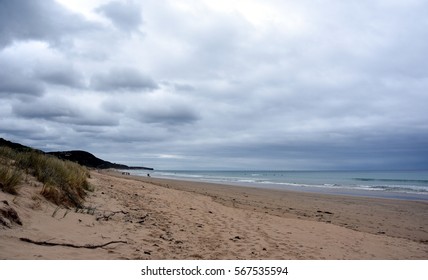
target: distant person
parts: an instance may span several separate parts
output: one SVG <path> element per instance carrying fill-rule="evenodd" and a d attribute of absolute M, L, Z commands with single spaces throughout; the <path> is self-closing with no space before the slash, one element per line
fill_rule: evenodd
<path fill-rule="evenodd" d="M 147 173 L 147 177 L 150 177 L 150 175 L 151 174 Z"/>

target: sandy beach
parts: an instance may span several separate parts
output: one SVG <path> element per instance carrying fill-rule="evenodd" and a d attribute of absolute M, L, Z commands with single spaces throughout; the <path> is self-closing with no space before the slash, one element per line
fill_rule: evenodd
<path fill-rule="evenodd" d="M 0 226 L 0 259 L 225 259 L 428 259 L 428 202 L 340 196 L 252 188 L 121 175 L 113 171 L 91 171 L 90 183 L 96 189 L 87 196 L 84 209 L 65 209 L 48 202 L 39 195 L 42 185 L 33 183 L 21 186 L 19 197 L 0 192 L 0 203 L 16 211 L 22 224 L 11 222 L 9 226 Z"/>

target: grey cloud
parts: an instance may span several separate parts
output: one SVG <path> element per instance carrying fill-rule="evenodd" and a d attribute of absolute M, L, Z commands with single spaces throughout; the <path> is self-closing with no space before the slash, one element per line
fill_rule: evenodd
<path fill-rule="evenodd" d="M 102 135 L 105 139 L 109 139 L 109 141 L 123 145 L 127 144 L 131 150 L 133 145 L 148 144 L 152 144 L 156 143 L 163 142 L 168 133 L 160 129 L 139 123 L 134 124 L 130 124 L 126 126 L 119 126 L 114 132 L 113 130 L 105 131 Z M 150 133 L 146 132 L 150 131 Z"/>
<path fill-rule="evenodd" d="M 123 101 L 127 101 L 127 99 L 121 99 L 119 100 L 115 98 L 111 98 L 113 99 L 108 99 L 103 102 L 102 105 L 103 110 L 110 112 L 117 113 L 124 113 L 127 109 L 128 105 Z"/>
<path fill-rule="evenodd" d="M 32 72 L 26 73 L 25 71 L 11 67 L 8 65 L 3 64 L 0 70 L 0 96 L 4 96 L 8 97 L 16 95 L 41 96 L 44 92 L 45 88 L 41 82 L 34 78 Z"/>
<path fill-rule="evenodd" d="M 0 2 L 0 47 L 5 46 L 16 40 L 42 40 L 54 43 L 60 42 L 62 38 L 67 37 L 79 31 L 96 28 L 94 24 L 88 22 L 81 16 L 68 11 L 56 2 L 51 0 L 43 1 L 21 0 L 4 0 Z"/>
<path fill-rule="evenodd" d="M 232 70 L 242 71 L 242 65 L 247 64 L 256 67 L 251 57 L 244 59 L 246 47 L 251 47 L 252 43 L 250 33 L 253 28 L 236 13 L 222 13 L 209 9 L 200 3 L 194 3 L 196 12 L 191 9 L 175 10 L 172 5 L 164 5 L 159 2 L 151 2 L 146 4 L 151 8 L 144 9 L 143 13 L 145 20 L 155 34 L 145 30 L 146 38 L 156 35 L 156 40 L 152 41 L 155 54 L 158 50 L 164 52 L 157 58 L 161 63 L 158 67 L 162 67 L 162 72 L 175 78 L 179 77 L 184 80 L 207 79 L 218 78 L 225 79 L 232 78 L 239 74 L 234 74 Z M 151 14 L 150 10 L 157 11 Z"/>
<path fill-rule="evenodd" d="M 149 109 L 141 113 L 141 117 L 143 122 L 168 125 L 173 125 L 173 126 L 193 123 L 198 120 L 198 115 L 191 109 L 187 107 L 175 106 L 166 107 L 155 109 L 157 110 Z"/>
<path fill-rule="evenodd" d="M 91 80 L 91 87 L 99 91 L 149 91 L 158 88 L 158 85 L 149 77 L 139 72 L 138 70 L 130 68 L 113 68 L 108 73 L 98 74 L 93 76 Z"/>
<path fill-rule="evenodd" d="M 158 125 L 167 129 L 184 125 L 192 124 L 199 120 L 201 117 L 197 111 L 197 103 L 191 103 L 191 99 L 188 100 L 177 95 L 168 93 L 156 92 L 145 97 L 138 101 L 130 107 L 129 113 L 135 120 L 145 124 L 149 124 Z"/>
<path fill-rule="evenodd" d="M 180 126 L 194 124 L 203 117 L 202 116 L 199 111 L 204 108 L 194 97 L 171 92 L 168 88 L 161 88 L 158 90 L 141 96 L 128 104 L 129 106 L 128 116 L 130 116 L 135 120 L 145 124 L 152 124 L 156 126 L 162 127 L 167 130 Z"/>
<path fill-rule="evenodd" d="M 142 18 L 140 8 L 140 6 L 135 2 L 128 1 L 124 2 L 113 1 L 98 8 L 96 11 L 104 15 L 110 19 L 118 28 L 125 32 L 129 32 L 134 30 L 138 28 L 138 27 L 142 22 Z"/>
<path fill-rule="evenodd" d="M 1 104 L 1 131 L 19 138 L 41 139 L 45 133 L 43 144 L 48 147 L 48 135 L 56 147 L 89 149 L 113 161 L 115 157 L 124 162 L 153 161 L 157 168 L 208 168 L 335 169 L 424 168 L 428 167 L 427 140 L 428 68 L 425 62 L 428 40 L 426 15 L 427 7 L 423 1 L 412 1 L 399 5 L 398 1 L 330 1 L 326 4 L 314 4 L 310 1 L 260 1 L 256 6 L 267 8 L 248 12 L 252 1 L 243 9 L 236 3 L 237 11 L 224 11 L 212 1 L 145 1 L 143 6 L 135 1 L 122 2 L 106 0 L 101 7 L 86 11 L 94 17 L 94 12 L 112 21 L 114 28 L 85 32 L 94 28 L 88 21 L 51 1 L 3 1 L 0 5 L 12 11 L 10 16 L 0 9 L 0 47 L 7 45 L 0 60 L 11 54 L 16 54 L 11 59 L 0 61 L 0 95 L 6 105 Z M 69 40 L 71 49 L 59 48 L 52 44 Z M 49 44 L 38 45 L 17 40 L 47 40 Z M 18 21 L 17 7 L 27 8 L 21 12 L 23 18 Z M 25 104 L 19 101 L 32 96 L 31 103 Z M 46 129 L 38 134 L 30 126 Z"/>
<path fill-rule="evenodd" d="M 68 106 L 65 100 L 61 99 L 61 101 L 58 100 L 53 102 L 48 100 L 38 100 L 31 103 L 27 103 L 19 102 L 13 106 L 13 111 L 17 116 L 25 118 L 35 119 L 54 120 L 58 120 L 62 118 L 68 118 L 77 116 L 77 112 L 73 109 Z"/>
<path fill-rule="evenodd" d="M 197 89 L 193 86 L 189 84 L 184 83 L 176 82 L 163 81 L 162 84 L 168 87 L 172 87 L 174 90 L 184 92 L 191 92 L 196 90 Z"/>
<path fill-rule="evenodd" d="M 174 86 L 176 90 L 181 91 L 185 91 L 187 92 L 191 91 L 195 91 L 196 89 L 196 88 L 190 85 L 186 84 L 175 84 Z"/>
<path fill-rule="evenodd" d="M 92 108 L 86 108 L 77 104 L 70 102 L 66 99 L 62 98 L 46 97 L 30 103 L 18 102 L 13 106 L 13 113 L 19 118 L 39 120 L 54 123 L 67 124 L 77 126 L 114 126 L 118 125 L 118 121 L 116 117 L 110 113 L 99 110 L 95 110 Z"/>
<path fill-rule="evenodd" d="M 57 126 L 47 123 L 38 121 L 34 122 L 30 120 L 22 121 L 22 119 L 18 118 L 9 117 L 7 120 L 0 122 L 0 136 L 11 141 L 22 143 L 22 144 L 37 148 L 43 148 L 50 145 L 56 145 L 64 141 L 60 138 L 67 135 L 67 127 L 61 126 Z M 53 138 L 56 141 L 52 141 Z"/>
<path fill-rule="evenodd" d="M 0 122 L 0 134 L 3 134 L 2 138 L 7 138 L 11 136 L 17 137 L 18 139 L 22 139 L 29 138 L 29 135 L 33 136 L 34 135 L 41 132 L 41 133 L 45 132 L 44 128 L 40 125 L 32 123 L 27 122 L 23 122 L 19 119 L 8 118 L 7 120 L 2 120 L 2 122 Z"/>
<path fill-rule="evenodd" d="M 46 91 L 48 84 L 59 85 L 75 88 L 82 88 L 85 86 L 82 74 L 69 67 L 65 67 L 56 69 L 51 65 L 42 69 L 39 67 L 32 68 L 30 64 L 28 67 L 18 67 L 10 63 L 5 62 L 0 70 L 0 96 L 7 97 L 41 97 Z"/>
<path fill-rule="evenodd" d="M 52 65 L 50 68 L 42 69 L 37 69 L 36 77 L 45 82 L 50 84 L 59 85 L 76 88 L 81 88 L 85 86 L 84 82 L 84 78 L 82 74 L 70 67 L 65 67 L 57 66 L 57 70 Z"/>
<path fill-rule="evenodd" d="M 224 141 L 212 144 L 206 142 L 204 145 L 187 143 L 193 148 L 189 149 L 185 144 L 172 146 L 174 152 L 198 159 L 196 162 L 188 161 L 190 168 L 198 168 L 197 162 L 201 161 L 209 164 L 211 168 L 237 168 L 250 168 L 275 169 L 279 168 L 292 169 L 357 169 L 361 170 L 374 169 L 400 169 L 405 161 L 407 169 L 425 166 L 428 162 L 428 151 L 424 146 L 423 141 L 412 139 L 406 136 L 397 136 L 393 134 L 383 135 L 377 138 L 365 140 L 361 134 L 356 133 L 350 137 L 346 143 L 336 139 L 329 139 L 324 135 L 298 141 L 291 141 L 286 138 L 279 140 L 269 141 L 269 139 L 252 139 L 248 141 Z"/>
<path fill-rule="evenodd" d="M 96 126 L 109 127 L 116 127 L 119 123 L 118 118 L 117 120 L 115 116 L 110 115 L 105 112 L 94 113 L 90 114 L 85 114 L 84 112 L 80 112 L 80 114 L 78 118 L 71 118 L 63 122 L 68 123 L 75 125 L 84 126 L 93 126 L 98 127 Z"/>

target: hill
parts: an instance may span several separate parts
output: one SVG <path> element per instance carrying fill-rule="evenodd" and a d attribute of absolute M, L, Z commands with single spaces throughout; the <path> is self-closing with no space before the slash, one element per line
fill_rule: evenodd
<path fill-rule="evenodd" d="M 37 152 L 44 153 L 43 151 L 39 150 L 17 143 L 12 142 L 2 138 L 0 138 L 0 147 L 3 146 L 9 147 L 10 148 L 16 151 L 21 152 L 28 152 L 33 151 Z"/>
<path fill-rule="evenodd" d="M 101 159 L 86 151 L 75 150 L 73 151 L 66 151 L 48 152 L 47 154 L 53 155 L 61 159 L 68 160 L 75 162 L 81 165 L 93 168 L 105 169 L 110 168 L 125 169 L 129 166 L 109 162 Z"/>
<path fill-rule="evenodd" d="M 153 168 L 145 167 L 134 167 L 121 164 L 113 163 L 103 160 L 88 152 L 79 150 L 69 151 L 44 152 L 33 148 L 16 143 L 0 138 L 0 146 L 6 146 L 16 151 L 23 152 L 34 151 L 50 155 L 52 155 L 64 160 L 68 160 L 90 168 L 106 169 L 110 168 L 121 169 L 136 169 L 153 170 Z"/>
<path fill-rule="evenodd" d="M 112 168 L 119 169 L 142 169 L 153 170 L 152 168 L 144 167 L 131 167 L 126 165 L 114 163 L 107 161 L 101 159 L 88 152 L 84 151 L 76 150 L 71 151 L 67 151 L 49 152 L 47 154 L 53 155 L 61 159 L 68 160 L 75 162 L 81 165 L 93 168 L 104 169 Z"/>

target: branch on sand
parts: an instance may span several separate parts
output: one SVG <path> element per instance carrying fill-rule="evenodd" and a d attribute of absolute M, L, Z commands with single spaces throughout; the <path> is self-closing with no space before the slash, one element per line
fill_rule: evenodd
<path fill-rule="evenodd" d="M 107 221 L 116 214 L 121 213 L 125 215 L 129 214 L 130 213 L 122 210 L 119 211 L 114 211 L 109 214 L 105 214 L 105 213 L 96 217 L 96 220 L 99 221 L 101 219 L 105 220 L 106 221 Z"/>
<path fill-rule="evenodd" d="M 78 245 L 67 243 L 57 243 L 45 241 L 36 241 L 26 238 L 18 238 L 22 241 L 38 245 L 45 246 L 62 246 L 76 248 L 81 248 L 92 249 L 101 248 L 111 244 L 122 243 L 127 244 L 127 241 L 111 241 L 103 244 L 97 245 L 90 244 L 82 245 Z"/>

